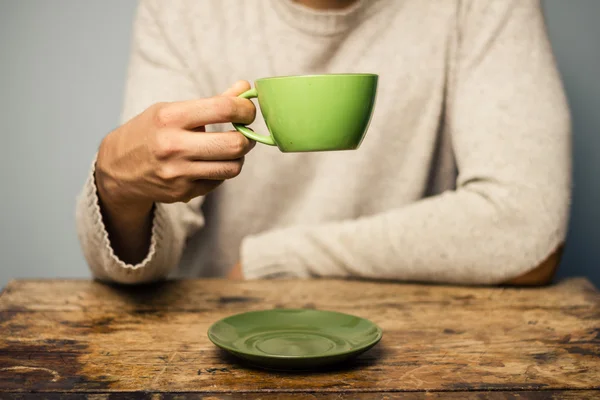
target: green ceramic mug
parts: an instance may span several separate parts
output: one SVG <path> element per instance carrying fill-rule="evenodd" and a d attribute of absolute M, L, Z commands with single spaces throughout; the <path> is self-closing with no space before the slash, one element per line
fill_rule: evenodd
<path fill-rule="evenodd" d="M 235 129 L 249 138 L 261 143 L 276 146 L 283 152 L 296 152 L 346 150 L 358 149 L 367 131 L 372 115 L 376 97 L 378 78 L 377 74 L 328 74 L 316 75 L 277 77 L 259 79 L 254 83 L 256 87 L 238 96 L 245 98 L 258 98 L 262 114 L 270 134 L 264 135 L 256 133 L 244 125 L 234 124 Z"/>

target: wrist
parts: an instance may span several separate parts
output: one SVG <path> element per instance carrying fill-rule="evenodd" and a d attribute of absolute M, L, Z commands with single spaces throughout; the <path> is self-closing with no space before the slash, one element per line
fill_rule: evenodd
<path fill-rule="evenodd" d="M 118 214 L 122 219 L 125 218 L 132 220 L 136 220 L 146 217 L 152 210 L 154 202 L 150 200 L 140 199 L 135 199 L 128 195 L 123 190 L 124 185 L 116 180 L 110 172 L 110 161 L 105 159 L 107 152 L 106 147 L 111 135 L 109 135 L 103 140 L 98 153 L 94 170 L 94 179 L 98 197 L 104 211 L 110 214 Z"/>
<path fill-rule="evenodd" d="M 154 203 L 151 201 L 133 201 L 128 199 L 120 193 L 117 187 L 118 185 L 111 181 L 112 178 L 105 177 L 96 170 L 94 174 L 98 198 L 102 209 L 106 213 L 110 215 L 118 215 L 121 220 L 125 219 L 133 221 L 144 219 L 151 213 Z"/>

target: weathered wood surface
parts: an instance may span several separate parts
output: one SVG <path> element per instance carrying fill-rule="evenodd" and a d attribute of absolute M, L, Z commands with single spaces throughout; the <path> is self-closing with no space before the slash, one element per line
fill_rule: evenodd
<path fill-rule="evenodd" d="M 294 394 L 313 399 L 338 399 L 341 393 L 357 399 L 395 399 L 480 398 L 481 393 L 499 399 L 596 398 L 600 384 L 600 294 L 584 279 L 571 279 L 550 287 L 532 289 L 455 287 L 331 280 L 267 282 L 235 282 L 220 280 L 175 281 L 140 287 L 115 287 L 87 281 L 17 281 L 10 283 L 0 296 L 0 398 L 29 399 L 34 390 L 40 398 L 86 398 L 83 394 L 64 397 L 68 392 L 94 394 L 93 398 L 138 398 L 151 399 L 201 398 L 282 399 Z M 353 363 L 334 370 L 305 373 L 281 373 L 257 370 L 239 364 L 209 342 L 205 333 L 211 323 L 232 313 L 274 307 L 305 307 L 342 311 L 372 319 L 384 329 L 384 337 L 380 343 Z"/>
<path fill-rule="evenodd" d="M 288 400 L 292 398 L 296 400 L 338 400 L 346 398 L 354 400 L 465 400 L 473 399 L 482 400 L 588 400 L 600 398 L 598 391 L 561 391 L 522 391 L 500 392 L 481 391 L 473 392 L 368 392 L 346 394 L 340 393 L 299 393 L 292 396 L 288 393 L 217 393 L 183 393 L 169 394 L 136 392 L 109 394 L 87 394 L 43 393 L 30 394 L 20 393 L 11 393 L 4 398 L 0 392 L 0 399 L 13 400 L 257 400 Z"/>

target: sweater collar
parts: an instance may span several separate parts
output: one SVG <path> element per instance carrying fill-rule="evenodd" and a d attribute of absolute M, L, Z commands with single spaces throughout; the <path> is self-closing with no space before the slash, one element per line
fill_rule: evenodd
<path fill-rule="evenodd" d="M 285 23 L 307 34 L 318 36 L 331 36 L 341 34 L 349 30 L 382 8 L 389 0 L 358 0 L 347 8 L 339 10 L 316 10 L 302 5 L 292 0 L 271 0 L 273 7 Z"/>

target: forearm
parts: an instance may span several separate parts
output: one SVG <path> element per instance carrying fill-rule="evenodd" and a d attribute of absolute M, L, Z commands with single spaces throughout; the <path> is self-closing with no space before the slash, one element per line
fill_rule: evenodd
<path fill-rule="evenodd" d="M 95 176 L 97 184 L 99 203 L 102 216 L 109 238 L 112 247 L 117 257 L 118 257 L 126 263 L 134 265 L 139 263 L 147 256 L 150 246 L 152 225 L 153 209 L 153 205 L 135 205 L 119 204 L 111 200 L 111 197 L 107 189 L 98 178 L 98 173 L 97 171 Z"/>
<path fill-rule="evenodd" d="M 356 220 L 327 223 L 321 225 L 296 227 L 271 232 L 245 239 L 242 249 L 242 259 L 245 275 L 251 278 L 274 276 L 308 277 L 315 276 L 352 277 L 471 284 L 499 284 L 521 276 L 536 268 L 564 241 L 567 210 L 566 203 L 540 204 L 534 191 L 515 189 L 513 193 L 495 185 L 478 183 L 477 186 L 419 201 L 403 208 Z"/>

